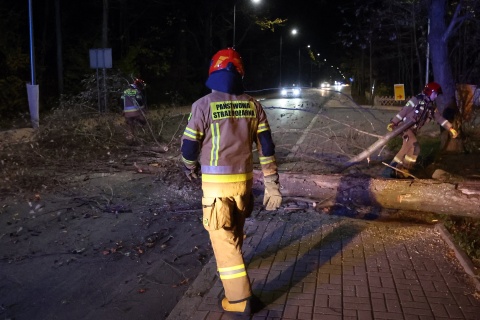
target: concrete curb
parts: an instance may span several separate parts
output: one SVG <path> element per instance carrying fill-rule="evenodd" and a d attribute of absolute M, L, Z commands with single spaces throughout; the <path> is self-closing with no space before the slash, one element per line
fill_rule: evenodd
<path fill-rule="evenodd" d="M 209 262 L 205 265 L 192 284 L 185 293 L 166 319 L 167 320 L 181 320 L 192 319 L 198 307 L 202 302 L 203 298 L 210 290 L 217 277 L 216 264 L 215 257 L 212 257 Z"/>
<path fill-rule="evenodd" d="M 475 274 L 475 268 L 471 260 L 459 246 L 457 246 L 452 236 L 442 223 L 435 224 L 435 228 L 440 234 L 444 240 L 455 253 L 455 255 L 467 274 L 469 275 L 473 282 L 477 291 L 480 292 L 480 276 Z"/>

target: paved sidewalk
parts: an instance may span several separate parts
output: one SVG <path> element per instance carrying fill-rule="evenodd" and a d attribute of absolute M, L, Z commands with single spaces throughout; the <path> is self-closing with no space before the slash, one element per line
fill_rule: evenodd
<path fill-rule="evenodd" d="M 456 256 L 453 249 L 434 226 L 418 225 L 402 223 L 360 220 L 320 213 L 311 208 L 304 211 L 289 211 L 281 210 L 273 214 L 264 211 L 246 222 L 247 236 L 243 248 L 254 292 L 266 306 L 252 319 L 476 319 L 480 318 L 480 285 L 469 276 Z M 385 126 L 396 110 L 372 108 L 358 117 L 358 109 L 340 109 L 335 112 L 328 108 L 313 117 L 310 127 L 302 133 L 312 135 L 313 139 L 294 138 L 295 146 L 288 145 L 288 133 L 277 132 L 276 138 L 285 145 L 285 157 L 292 160 L 285 165 L 298 166 L 299 160 L 312 158 L 308 172 L 314 172 L 312 165 L 329 166 L 328 157 L 333 155 L 333 162 L 338 162 L 337 154 L 345 154 L 351 146 L 342 137 L 352 137 L 352 132 L 343 124 L 348 122 L 351 127 L 369 132 L 375 128 L 380 135 L 384 134 Z M 217 275 L 215 262 L 213 258 L 205 267 L 167 319 L 172 320 L 192 320 L 240 319 L 222 311 L 217 303 L 223 296 L 222 285 Z M 362 135 L 355 140 L 357 149 L 360 144 L 368 146 L 377 138 Z M 333 99 L 330 103 L 340 103 Z"/>
<path fill-rule="evenodd" d="M 273 215 L 263 212 L 254 219 L 249 219 L 246 224 L 247 236 L 243 247 L 254 292 L 267 305 L 262 311 L 254 315 L 253 319 L 480 319 L 480 299 L 474 283 L 459 263 L 452 250 L 434 227 L 401 223 L 359 220 L 319 213 L 311 209 L 300 212 L 279 212 Z M 218 302 L 223 295 L 221 283 L 216 273 L 215 262 L 213 258 L 205 267 L 167 319 L 239 319 L 220 310 Z"/>

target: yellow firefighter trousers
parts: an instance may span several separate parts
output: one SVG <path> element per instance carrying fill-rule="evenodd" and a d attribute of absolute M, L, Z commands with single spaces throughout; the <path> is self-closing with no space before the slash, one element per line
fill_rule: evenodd
<path fill-rule="evenodd" d="M 402 146 L 398 153 L 394 157 L 393 161 L 403 165 L 403 167 L 409 170 L 413 168 L 417 160 L 420 150 L 419 144 L 413 131 L 410 129 L 403 133 L 402 137 L 403 141 Z"/>
<path fill-rule="evenodd" d="M 230 183 L 203 183 L 202 187 L 204 195 L 202 199 L 203 211 L 203 224 L 209 234 L 217 264 L 218 272 L 224 288 L 226 298 L 231 302 L 239 302 L 249 298 L 252 294 L 250 281 L 246 269 L 242 253 L 242 249 L 245 219 L 250 215 L 253 209 L 252 180 L 246 182 Z"/>

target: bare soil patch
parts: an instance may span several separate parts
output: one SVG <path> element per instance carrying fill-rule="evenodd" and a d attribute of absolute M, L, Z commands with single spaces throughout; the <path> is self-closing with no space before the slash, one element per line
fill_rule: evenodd
<path fill-rule="evenodd" d="M 156 173 L 146 174 L 131 170 L 86 174 L 74 176 L 68 184 L 64 182 L 51 193 L 35 193 L 4 199 L 0 213 L 0 270 L 1 313 L 5 318 L 26 319 L 164 319 L 212 255 L 207 235 L 199 221 L 199 207 L 200 189 L 198 184 L 186 183 L 183 174 L 174 160 L 163 159 L 163 167 L 156 166 Z"/>

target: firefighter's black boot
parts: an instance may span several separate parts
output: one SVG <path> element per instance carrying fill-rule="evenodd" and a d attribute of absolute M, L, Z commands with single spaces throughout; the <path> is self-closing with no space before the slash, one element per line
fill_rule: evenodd
<path fill-rule="evenodd" d="M 225 296 L 221 301 L 221 306 L 223 309 L 225 311 L 234 313 L 247 316 L 251 315 L 261 310 L 264 306 L 263 304 L 256 296 L 252 295 L 251 297 L 239 302 L 229 302 Z"/>

